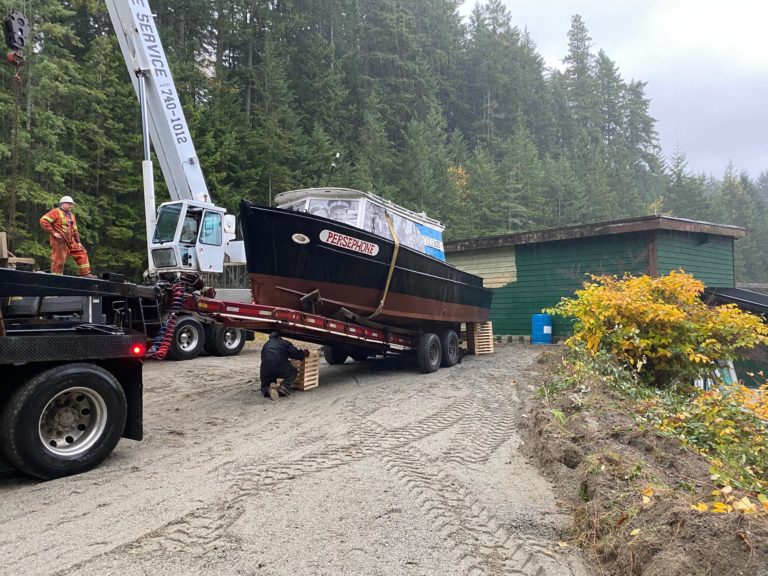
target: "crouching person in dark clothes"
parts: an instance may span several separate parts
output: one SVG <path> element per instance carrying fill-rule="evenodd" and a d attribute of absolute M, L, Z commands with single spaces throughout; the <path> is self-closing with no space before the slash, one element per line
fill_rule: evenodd
<path fill-rule="evenodd" d="M 310 355 L 308 350 L 301 350 L 282 338 L 279 332 L 272 332 L 262 348 L 260 373 L 261 391 L 264 396 L 276 400 L 278 396 L 286 396 L 290 394 L 289 389 L 295 381 L 299 371 L 290 363 L 289 359 L 301 360 Z M 271 386 L 278 378 L 282 378 L 283 382 L 279 387 Z"/>

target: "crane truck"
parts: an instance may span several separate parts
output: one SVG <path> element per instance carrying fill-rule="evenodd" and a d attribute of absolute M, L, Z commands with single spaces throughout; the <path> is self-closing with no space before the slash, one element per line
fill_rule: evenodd
<path fill-rule="evenodd" d="M 224 324 L 184 306 L 185 297 L 202 287 L 195 272 L 222 273 L 224 261 L 244 261 L 243 244 L 236 240 L 236 217 L 212 202 L 151 11 L 146 0 L 105 0 L 124 60 L 128 66 L 141 109 L 144 149 L 142 166 L 146 225 L 148 267 L 143 286 L 126 282 L 119 275 L 107 274 L 101 279 L 81 278 L 0 268 L 0 449 L 0 473 L 16 468 L 39 478 L 48 479 L 81 472 L 96 466 L 110 454 L 121 437 L 142 439 L 142 370 L 145 354 L 185 359 L 196 357 L 204 347 L 214 354 L 225 356 L 239 353 L 250 331 Z M 12 51 L 7 60 L 18 69 L 23 65 L 22 49 L 26 46 L 30 28 L 24 15 L 14 11 L 3 20 L 6 43 Z M 154 147 L 171 199 L 156 210 L 150 144 Z"/>
<path fill-rule="evenodd" d="M 143 138 L 142 172 L 148 263 L 145 280 L 150 283 L 174 282 L 193 273 L 217 274 L 223 272 L 224 264 L 241 264 L 245 262 L 244 242 L 236 240 L 236 217 L 212 201 L 150 6 L 147 0 L 104 0 L 140 106 Z M 204 349 L 212 354 L 226 356 L 239 354 L 245 341 L 253 337 L 252 332 L 230 327 L 182 309 L 175 322 L 167 356 L 177 360 L 193 359 Z M 23 62 L 19 49 L 27 44 L 28 23 L 21 13 L 13 13 L 4 19 L 6 41 L 16 57 L 9 57 L 10 62 Z M 171 200 L 156 207 L 153 163 L 151 157 L 151 147 L 155 151 Z M 160 317 L 155 328 L 149 325 L 150 332 L 162 330 Z"/>

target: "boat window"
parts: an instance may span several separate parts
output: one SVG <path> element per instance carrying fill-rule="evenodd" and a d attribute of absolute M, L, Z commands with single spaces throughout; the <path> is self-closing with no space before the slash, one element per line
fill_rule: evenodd
<path fill-rule="evenodd" d="M 353 226 L 357 226 L 360 200 L 343 200 L 311 199 L 309 203 L 309 213 L 315 215 L 327 218 Z"/>
<path fill-rule="evenodd" d="M 222 243 L 222 215 L 219 213 L 206 211 L 204 219 L 202 231 L 200 235 L 200 243 L 210 245 L 220 246 Z"/>
<path fill-rule="evenodd" d="M 419 251 L 424 252 L 424 240 L 416 224 L 408 219 L 396 214 L 390 212 L 398 239 L 401 244 L 412 248 Z M 363 226 L 365 230 L 377 235 L 391 240 L 392 238 L 386 219 L 384 207 L 369 202 L 366 206 Z"/>
<path fill-rule="evenodd" d="M 311 199 L 309 202 L 309 206 L 308 210 L 309 214 L 327 218 L 329 217 L 328 205 L 328 201 L 326 200 Z"/>
<path fill-rule="evenodd" d="M 391 235 L 386 220 L 384 207 L 370 202 L 367 202 L 365 210 L 364 229 L 383 238 L 391 239 Z"/>
<path fill-rule="evenodd" d="M 280 206 L 281 209 L 284 209 L 297 212 L 306 212 L 306 201 L 302 199 L 301 201 L 295 202 L 288 205 Z"/>
<path fill-rule="evenodd" d="M 420 252 L 424 252 L 424 242 L 420 232 L 415 223 L 405 218 L 398 215 L 394 215 L 394 224 L 398 239 L 401 243 Z"/>

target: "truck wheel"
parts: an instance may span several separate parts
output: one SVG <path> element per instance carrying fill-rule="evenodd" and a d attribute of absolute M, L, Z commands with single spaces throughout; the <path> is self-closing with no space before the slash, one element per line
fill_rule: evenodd
<path fill-rule="evenodd" d="M 113 451 L 125 429 L 127 414 L 127 405 L 124 391 L 114 376 L 102 368 L 91 364 L 78 363 L 58 366 L 41 373 L 21 385 L 8 400 L 0 415 L 0 444 L 7 459 L 20 470 L 42 479 L 51 479 L 83 472 L 97 466 Z"/>
<path fill-rule="evenodd" d="M 179 320 L 176 325 L 169 353 L 170 357 L 175 360 L 188 360 L 196 358 L 202 351 L 205 345 L 205 332 L 202 323 L 193 318 L 187 317 Z"/>
<path fill-rule="evenodd" d="M 445 330 L 439 333 L 439 337 L 442 351 L 442 357 L 441 366 L 446 367 L 451 367 L 457 364 L 460 358 L 460 344 L 458 334 L 453 330 Z"/>
<path fill-rule="evenodd" d="M 239 354 L 243 349 L 245 342 L 243 331 L 237 328 L 230 327 L 219 324 L 207 325 L 205 344 L 205 349 L 211 354 L 218 356 L 234 356 Z"/>
<path fill-rule="evenodd" d="M 420 370 L 424 373 L 432 373 L 439 369 L 441 362 L 441 345 L 440 340 L 436 334 L 430 333 L 425 333 L 420 338 L 417 350 L 417 358 Z"/>
<path fill-rule="evenodd" d="M 325 345 L 323 348 L 323 354 L 326 361 L 329 365 L 336 365 L 345 363 L 348 356 L 347 350 L 339 346 L 331 346 Z"/>

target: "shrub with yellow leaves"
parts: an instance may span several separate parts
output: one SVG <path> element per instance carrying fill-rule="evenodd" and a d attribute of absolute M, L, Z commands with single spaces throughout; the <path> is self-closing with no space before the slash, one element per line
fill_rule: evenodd
<path fill-rule="evenodd" d="M 566 298 L 546 312 L 575 319 L 573 336 L 566 342 L 571 346 L 585 345 L 592 355 L 606 351 L 639 376 L 642 381 L 662 388 L 673 384 L 687 382 L 712 372 L 718 360 L 734 360 L 745 349 L 768 341 L 768 326 L 757 316 L 741 311 L 734 305 L 709 307 L 700 298 L 705 284 L 681 270 L 659 277 L 625 275 L 622 279 L 615 276 L 592 276 L 572 298 Z"/>
<path fill-rule="evenodd" d="M 696 450 L 708 458 L 713 464 L 711 481 L 761 494 L 768 494 L 768 421 L 765 417 L 768 400 L 764 389 L 751 390 L 739 384 L 720 386 L 709 391 L 693 390 L 686 394 L 671 394 L 660 397 L 658 402 L 638 405 L 639 415 L 656 426 L 661 432 L 679 438 L 683 444 Z"/>

